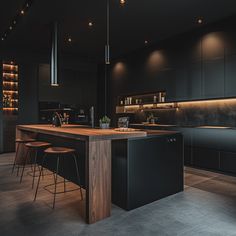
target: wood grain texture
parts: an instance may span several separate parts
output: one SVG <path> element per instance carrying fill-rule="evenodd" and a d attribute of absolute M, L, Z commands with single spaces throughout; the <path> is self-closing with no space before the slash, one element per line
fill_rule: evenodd
<path fill-rule="evenodd" d="M 56 135 L 61 137 L 77 139 L 78 140 L 86 140 L 90 141 L 103 140 L 124 139 L 135 138 L 144 137 L 148 134 L 144 131 L 138 131 L 140 130 L 129 132 L 118 132 L 113 129 L 95 129 L 87 127 L 76 125 L 65 125 L 62 127 L 53 127 L 50 125 L 19 125 L 18 128 L 20 130 L 45 134 L 52 135 Z"/>
<path fill-rule="evenodd" d="M 88 185 L 86 197 L 87 207 L 87 223 L 94 223 L 105 218 L 110 216 L 111 212 L 111 140 L 107 140 L 103 141 L 90 142 L 88 146 L 89 150 L 88 149 L 88 154 L 87 163 L 88 161 L 87 182 Z"/>

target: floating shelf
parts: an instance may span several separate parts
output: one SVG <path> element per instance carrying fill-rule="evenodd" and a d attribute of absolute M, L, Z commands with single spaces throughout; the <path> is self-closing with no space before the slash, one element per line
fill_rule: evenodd
<path fill-rule="evenodd" d="M 138 111 L 146 111 L 163 110 L 174 110 L 178 109 L 178 107 L 177 103 L 156 103 L 154 104 L 135 105 L 119 106 L 116 107 L 116 113 L 119 114 L 130 113 L 134 113 Z"/>

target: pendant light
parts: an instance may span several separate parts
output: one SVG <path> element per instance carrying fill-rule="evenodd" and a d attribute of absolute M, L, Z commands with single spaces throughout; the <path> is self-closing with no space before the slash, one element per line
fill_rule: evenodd
<path fill-rule="evenodd" d="M 106 21 L 107 25 L 106 39 L 105 52 L 105 62 L 108 66 L 110 63 L 110 3 L 109 1 L 111 0 L 107 0 L 107 11 L 106 9 L 107 17 L 107 23 Z"/>
<path fill-rule="evenodd" d="M 58 24 L 56 21 L 54 24 L 52 38 L 51 58 L 51 86 L 59 86 L 58 79 Z"/>

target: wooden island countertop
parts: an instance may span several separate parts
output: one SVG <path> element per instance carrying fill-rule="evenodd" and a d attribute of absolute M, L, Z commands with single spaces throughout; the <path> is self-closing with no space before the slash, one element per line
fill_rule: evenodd
<path fill-rule="evenodd" d="M 38 125 L 21 125 L 17 126 L 18 130 L 22 130 L 26 131 L 46 134 L 51 135 L 56 135 L 60 137 L 71 138 L 80 140 L 91 141 L 107 140 L 122 139 L 127 139 L 134 138 L 145 137 L 147 136 L 147 132 L 139 130 L 134 131 L 122 132 L 117 131 L 114 129 L 107 129 L 91 128 L 86 126 L 78 125 L 64 125 L 61 127 L 54 127 L 51 125 L 40 125 L 36 124 Z"/>

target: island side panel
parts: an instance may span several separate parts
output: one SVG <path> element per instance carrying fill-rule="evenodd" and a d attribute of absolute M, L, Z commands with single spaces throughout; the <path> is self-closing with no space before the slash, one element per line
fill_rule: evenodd
<path fill-rule="evenodd" d="M 111 140 L 105 140 L 101 141 L 90 141 L 88 144 L 87 167 L 86 166 L 87 172 L 87 192 L 86 196 L 87 208 L 87 222 L 91 224 L 108 217 L 111 215 Z"/>

